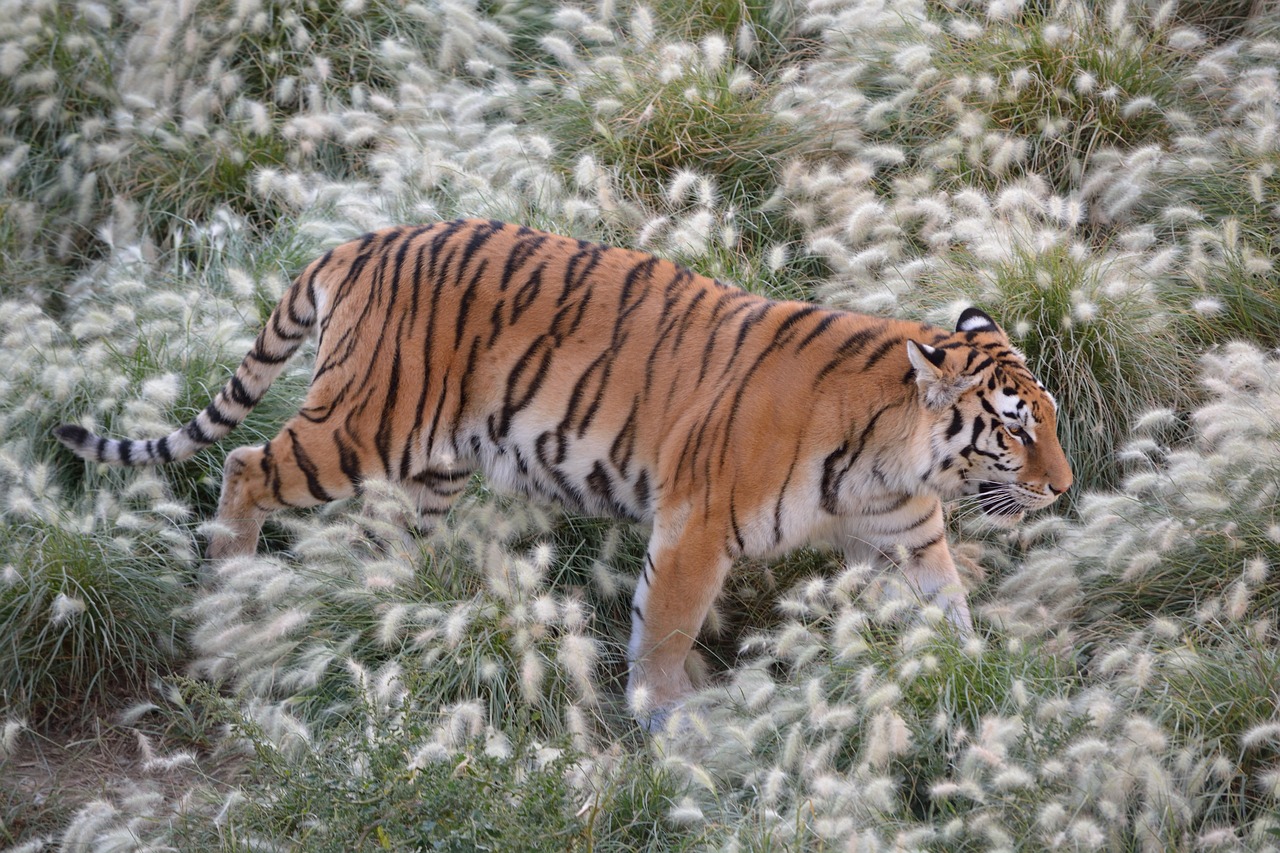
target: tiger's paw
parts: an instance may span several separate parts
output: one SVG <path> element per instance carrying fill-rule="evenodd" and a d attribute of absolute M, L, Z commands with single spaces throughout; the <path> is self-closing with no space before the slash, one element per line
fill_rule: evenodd
<path fill-rule="evenodd" d="M 627 695 L 628 703 L 632 714 L 639 726 L 649 734 L 657 734 L 664 731 L 673 713 L 682 702 L 678 697 L 659 697 L 649 685 L 642 683 L 634 683 L 628 687 Z"/>
<path fill-rule="evenodd" d="M 651 735 L 667 731 L 670 723 L 680 724 L 680 718 L 689 716 L 684 710 L 686 700 L 710 681 L 709 668 L 701 654 L 695 649 L 687 652 L 680 664 L 669 662 L 664 666 L 652 659 L 632 665 L 626 693 L 630 711 L 641 727 Z"/>
<path fill-rule="evenodd" d="M 669 704 L 654 708 L 645 713 L 636 713 L 635 717 L 639 726 L 649 735 L 680 738 L 700 734 L 707 734 L 708 727 L 702 703 L 691 702 L 681 699 Z"/>

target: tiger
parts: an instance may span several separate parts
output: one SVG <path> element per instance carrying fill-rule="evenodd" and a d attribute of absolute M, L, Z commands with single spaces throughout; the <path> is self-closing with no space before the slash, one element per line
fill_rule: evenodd
<path fill-rule="evenodd" d="M 626 694 L 639 721 L 658 720 L 692 692 L 692 647 L 735 559 L 777 557 L 807 544 L 837 549 L 850 564 L 895 565 L 922 602 L 938 606 L 961 636 L 973 631 L 966 595 L 945 537 L 943 501 L 966 498 L 994 520 L 1007 524 L 1050 504 L 1072 485 L 1072 470 L 1056 435 L 1057 404 L 995 321 L 975 306 L 962 311 L 954 331 L 915 321 L 867 316 L 805 302 L 774 300 L 705 276 L 661 257 L 496 221 L 460 219 L 377 231 L 326 251 L 292 282 L 231 377 L 202 411 L 178 430 L 155 439 L 108 439 L 72 423 L 55 427 L 56 438 L 87 461 L 129 466 L 179 462 L 226 437 L 249 414 L 306 339 L 317 337 L 312 377 L 301 408 L 266 445 L 234 448 L 225 459 L 221 495 L 206 557 L 214 562 L 254 553 L 264 520 L 278 509 L 309 507 L 360 494 L 363 482 L 377 477 L 402 484 L 428 526 L 447 514 L 478 470 L 493 488 L 564 506 L 569 511 L 646 524 L 649 538 L 633 594 Z"/>

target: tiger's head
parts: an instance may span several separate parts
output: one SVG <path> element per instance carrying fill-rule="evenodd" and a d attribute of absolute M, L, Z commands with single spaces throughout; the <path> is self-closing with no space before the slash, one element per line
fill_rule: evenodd
<path fill-rule="evenodd" d="M 1012 347 L 1004 331 L 986 313 L 971 307 L 961 314 L 955 333 L 928 343 L 908 341 L 907 348 L 920 398 L 931 424 L 932 467 L 926 479 L 944 500 L 976 495 L 976 502 L 985 515 L 999 523 L 1010 524 L 1019 520 L 1025 512 L 1046 507 L 1071 486 L 1073 474 L 1056 434 L 1056 400 L 1030 372 L 1022 355 Z"/>

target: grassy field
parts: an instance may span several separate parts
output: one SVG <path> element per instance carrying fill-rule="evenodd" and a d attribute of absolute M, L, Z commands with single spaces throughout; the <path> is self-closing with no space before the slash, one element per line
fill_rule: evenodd
<path fill-rule="evenodd" d="M 1280 850 L 1280 11 L 1251 0 L 1076 2 L 1065 0 L 686 0 L 559 5 L 533 0 L 0 0 L 0 850 L 207 850 Z M 1004 534 L 952 520 L 979 631 L 959 641 L 930 610 L 912 614 L 866 569 L 817 552 L 737 570 L 701 644 L 709 684 L 661 734 L 642 734 L 622 697 L 630 601 L 645 532 L 494 496 L 481 481 L 439 530 L 408 533 L 412 502 L 393 486 L 372 482 L 363 498 L 269 524 L 261 554 L 210 568 L 200 560 L 227 450 L 270 437 L 297 405 L 309 373 L 302 356 L 225 446 L 169 469 L 123 471 L 85 465 L 58 447 L 48 430 L 68 420 L 115 435 L 161 435 L 194 415 L 225 380 L 294 273 L 325 248 L 379 226 L 467 215 L 498 218 L 655 252 L 761 293 L 949 324 L 974 303 L 1000 319 L 1056 398 L 1078 485 L 1060 507 Z"/>

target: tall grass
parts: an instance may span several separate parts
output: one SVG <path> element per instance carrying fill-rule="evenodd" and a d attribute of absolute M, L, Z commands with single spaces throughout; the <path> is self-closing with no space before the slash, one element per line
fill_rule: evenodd
<path fill-rule="evenodd" d="M 758 0 L 551 7 L 523 0 L 251 0 L 203 4 L 0 1 L 0 783 L 0 845 L 19 849 L 512 847 L 635 849 L 1280 849 L 1277 667 L 1278 459 L 1275 155 L 1280 101 L 1271 13 L 1242 22 L 1236 4 Z M 372 482 L 361 499 L 274 520 L 260 554 L 210 569 L 199 561 L 227 449 L 271 436 L 300 400 L 310 364 L 304 353 L 226 445 L 168 470 L 119 472 L 86 465 L 57 448 L 48 428 L 69 419 L 115 434 L 161 435 L 197 412 L 236 364 L 287 282 L 322 249 L 381 225 L 461 215 L 494 217 L 651 250 L 770 295 L 947 323 L 973 303 L 999 319 L 1061 405 L 1061 432 L 1081 484 L 1061 507 L 1008 534 L 953 531 L 978 618 L 978 637 L 962 640 L 888 575 L 814 551 L 739 568 L 701 644 L 705 687 L 654 737 L 633 725 L 623 694 L 629 602 L 646 532 L 528 506 L 490 493 L 481 480 L 440 528 L 424 533 L 397 488 Z M 51 744 L 105 729 L 137 746 L 106 778 L 74 772 L 51 806 L 28 784 Z"/>

